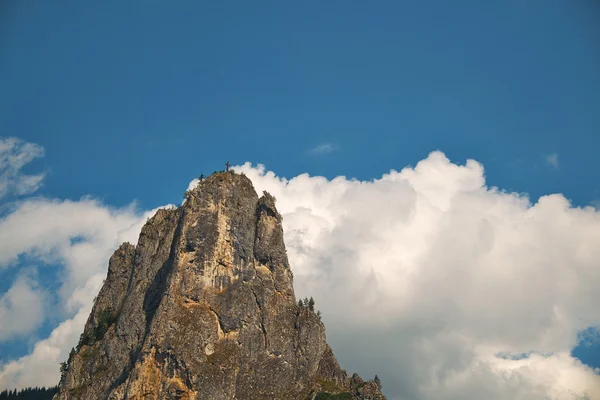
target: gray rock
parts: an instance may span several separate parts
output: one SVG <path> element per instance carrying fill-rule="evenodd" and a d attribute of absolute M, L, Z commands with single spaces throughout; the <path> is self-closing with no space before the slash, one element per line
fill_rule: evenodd
<path fill-rule="evenodd" d="M 70 356 L 55 399 L 310 399 L 315 399 L 320 392 L 349 395 L 354 399 L 385 399 L 374 382 L 364 382 L 355 374 L 351 379 L 340 367 L 325 339 L 325 327 L 315 312 L 296 303 L 293 287 L 293 276 L 288 261 L 283 238 L 282 219 L 275 206 L 275 199 L 266 192 L 259 199 L 248 177 L 230 172 L 212 174 L 186 195 L 186 203 L 177 209 L 159 211 L 142 229 L 137 246 L 125 243 L 111 256 L 107 278 L 96 300 L 77 349 Z"/>

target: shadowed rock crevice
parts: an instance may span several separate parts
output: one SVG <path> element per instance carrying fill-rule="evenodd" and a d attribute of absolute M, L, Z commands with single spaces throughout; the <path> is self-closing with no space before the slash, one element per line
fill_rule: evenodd
<path fill-rule="evenodd" d="M 268 349 L 267 338 L 267 333 L 264 322 L 264 317 L 262 309 L 262 307 L 254 290 L 255 289 L 251 289 L 256 305 L 257 305 L 259 317 L 260 327 L 264 337 L 264 344 L 265 350 Z"/>
<path fill-rule="evenodd" d="M 325 339 L 325 327 L 313 310 L 296 304 L 293 286 L 293 278 L 285 249 L 281 216 L 277 211 L 274 197 L 265 192 L 259 199 L 248 177 L 228 172 L 213 174 L 187 193 L 185 203 L 177 209 L 159 210 L 142 229 L 137 246 L 123 244 L 111 258 L 107 278 L 98 296 L 82 336 L 100 332 L 82 343 L 69 359 L 56 399 L 202 399 L 219 400 L 242 399 L 270 400 L 275 399 L 291 400 L 346 396 L 353 399 L 385 399 L 376 387 L 354 375 L 351 379 L 340 367 Z"/>
<path fill-rule="evenodd" d="M 150 327 L 155 313 L 166 289 L 169 275 L 173 266 L 173 260 L 170 259 L 163 263 L 163 266 L 159 269 L 145 295 L 143 305 L 143 309 L 146 316 L 146 327 L 145 331 L 146 335 L 150 331 Z"/>

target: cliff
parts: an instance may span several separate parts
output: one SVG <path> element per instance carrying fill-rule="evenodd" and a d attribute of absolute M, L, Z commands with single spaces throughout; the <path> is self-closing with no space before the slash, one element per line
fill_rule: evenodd
<path fill-rule="evenodd" d="M 283 238 L 282 219 L 275 207 L 275 199 L 267 193 L 259 198 L 248 178 L 230 171 L 214 174 L 187 193 L 185 204 L 176 209 L 160 210 L 142 228 L 137 246 L 125 243 L 111 256 L 107 277 L 94 305 L 77 348 L 64 366 L 57 399 L 252 399 L 385 399 L 375 381 L 363 382 L 356 374 L 350 377 L 340 367 L 325 337 L 325 328 L 320 317 L 309 307 L 297 303 Z"/>

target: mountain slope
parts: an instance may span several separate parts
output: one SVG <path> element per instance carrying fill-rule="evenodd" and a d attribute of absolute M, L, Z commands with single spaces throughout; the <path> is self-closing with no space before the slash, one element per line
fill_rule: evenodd
<path fill-rule="evenodd" d="M 215 173 L 186 194 L 185 204 L 177 209 L 161 210 L 143 226 L 136 248 L 126 242 L 111 256 L 108 274 L 84 329 L 80 343 L 65 365 L 57 399 L 309 399 L 317 398 L 384 399 L 375 382 L 364 382 L 355 374 L 351 379 L 340 367 L 325 339 L 325 327 L 311 307 L 297 304 L 292 283 L 293 278 L 285 250 L 281 217 L 275 207 L 275 199 L 266 192 L 259 199 L 248 177 L 230 172 Z"/>

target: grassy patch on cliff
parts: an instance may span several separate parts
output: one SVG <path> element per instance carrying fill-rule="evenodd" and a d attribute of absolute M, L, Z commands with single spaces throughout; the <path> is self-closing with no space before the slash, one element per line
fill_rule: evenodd
<path fill-rule="evenodd" d="M 342 392 L 343 388 L 339 386 L 336 382 L 329 380 L 322 379 L 318 379 L 317 382 L 323 392 L 336 393 Z"/>
<path fill-rule="evenodd" d="M 77 348 L 78 352 L 84 345 L 92 346 L 95 342 L 102 340 L 102 339 L 110 327 L 117 321 L 118 315 L 112 313 L 108 310 L 104 309 L 99 312 L 98 314 L 96 327 L 89 331 L 82 333 Z"/>
<path fill-rule="evenodd" d="M 94 333 L 95 338 L 97 341 L 102 339 L 104 335 L 108 330 L 109 327 L 116 322 L 117 316 L 112 314 L 109 310 L 101 310 L 98 315 L 98 321 L 97 326 Z"/>
<path fill-rule="evenodd" d="M 80 352 L 80 356 L 83 360 L 87 361 L 87 360 L 96 358 L 96 357 L 99 353 L 99 348 L 95 346 L 88 346 Z"/>
<path fill-rule="evenodd" d="M 352 400 L 352 395 L 343 388 L 341 387 L 335 382 L 331 380 L 319 379 L 318 378 L 317 382 L 320 387 L 319 391 L 316 396 L 314 400 Z"/>

